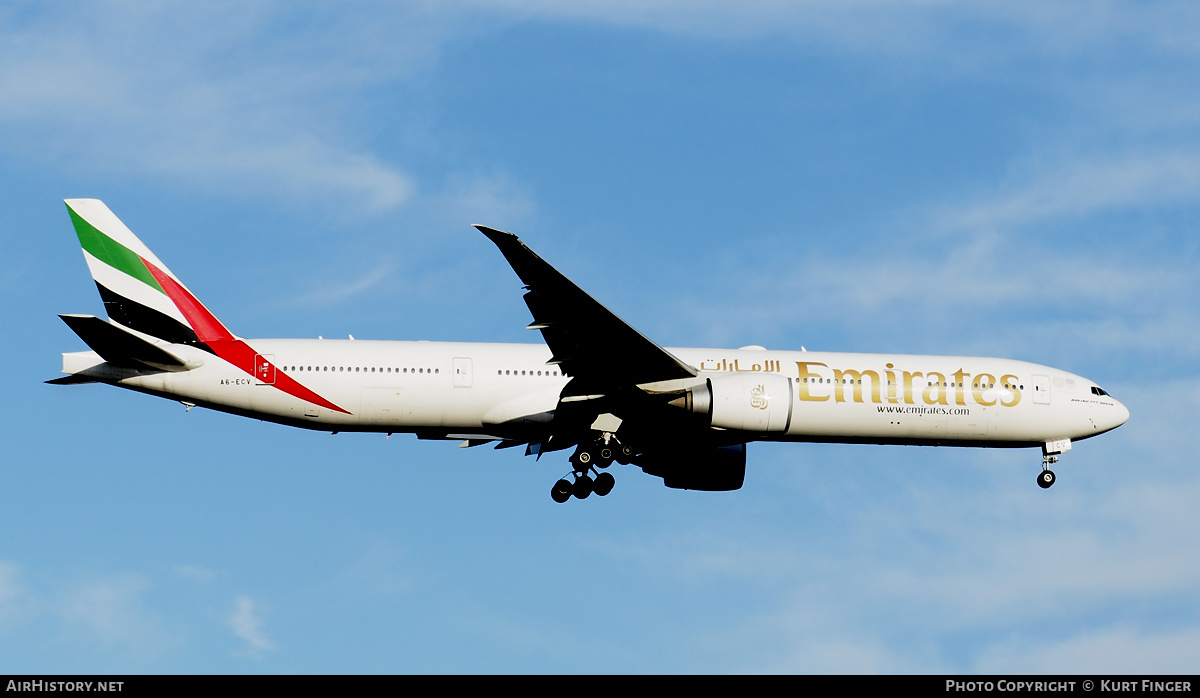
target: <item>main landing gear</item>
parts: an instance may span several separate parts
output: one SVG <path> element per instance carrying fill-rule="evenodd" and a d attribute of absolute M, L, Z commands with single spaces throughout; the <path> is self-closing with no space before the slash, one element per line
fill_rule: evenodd
<path fill-rule="evenodd" d="M 1058 455 L 1051 455 L 1047 454 L 1043 456 L 1042 471 L 1038 476 L 1038 485 L 1044 489 L 1051 487 L 1055 483 L 1056 479 L 1054 472 L 1049 469 L 1049 465 L 1058 462 Z"/>
<path fill-rule="evenodd" d="M 630 463 L 634 454 L 631 448 L 616 441 L 611 434 L 605 434 L 602 438 L 591 444 L 580 444 L 569 460 L 573 468 L 571 476 L 573 481 L 564 477 L 556 482 L 552 488 L 551 495 L 553 500 L 559 503 L 563 503 L 573 496 L 579 499 L 585 499 L 593 493 L 604 497 L 615 487 L 615 477 L 610 473 L 597 471 L 608 467 L 614 461 L 623 464 Z M 588 473 L 595 473 L 594 478 Z"/>

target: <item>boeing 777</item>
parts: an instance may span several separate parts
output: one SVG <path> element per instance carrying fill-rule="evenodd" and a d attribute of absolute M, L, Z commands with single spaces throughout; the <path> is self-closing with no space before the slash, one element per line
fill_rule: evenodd
<path fill-rule="evenodd" d="M 524 299 L 545 344 L 515 344 L 312 339 L 245 339 L 233 333 L 98 199 L 69 199 L 65 203 L 108 316 L 60 315 L 91 351 L 63 353 L 63 376 L 50 384 L 103 383 L 211 409 L 310 430 L 414 433 L 418 438 L 458 440 L 465 446 L 525 447 L 526 456 L 570 450 L 571 473 L 552 485 L 554 501 L 609 494 L 615 483 L 609 464 L 634 464 L 673 488 L 718 491 L 742 488 L 748 442 L 773 441 L 1019 448 L 1040 448 L 1043 461 L 1037 484 L 1048 489 L 1056 479 L 1049 466 L 1075 442 L 1112 430 L 1127 421 L 1128 409 L 1089 379 L 1047 366 L 1001 358 L 777 351 L 751 346 L 735 349 L 663 348 L 623 321 L 509 233 L 475 225 L 496 246 L 525 286 Z"/>

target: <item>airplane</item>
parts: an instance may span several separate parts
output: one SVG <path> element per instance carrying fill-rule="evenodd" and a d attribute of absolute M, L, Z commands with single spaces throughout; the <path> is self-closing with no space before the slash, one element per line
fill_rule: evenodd
<path fill-rule="evenodd" d="M 514 235 L 481 225 L 474 226 L 495 245 L 525 286 L 524 300 L 544 344 L 306 339 L 246 339 L 234 334 L 98 199 L 69 199 L 64 202 L 109 318 L 78 314 L 59 315 L 91 350 L 63 353 L 63 377 L 47 381 L 54 384 L 102 383 L 206 408 L 305 429 L 338 432 L 414 433 L 420 439 L 457 440 L 464 446 L 525 447 L 526 456 L 569 450 L 570 471 L 551 486 L 555 502 L 609 495 L 616 481 L 608 465 L 633 465 L 676 489 L 731 491 L 744 486 L 748 442 L 771 441 L 1042 449 L 1038 486 L 1049 488 L 1057 479 L 1050 466 L 1077 441 L 1108 432 L 1128 421 L 1128 409 L 1091 380 L 1048 366 L 1001 358 L 769 350 L 757 345 L 737 349 L 663 348 L 627 324 L 536 254 Z"/>

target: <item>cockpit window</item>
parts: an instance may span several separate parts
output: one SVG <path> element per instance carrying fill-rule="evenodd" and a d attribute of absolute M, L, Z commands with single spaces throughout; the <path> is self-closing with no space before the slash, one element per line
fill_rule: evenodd
<path fill-rule="evenodd" d="M 1097 386 L 1092 386 L 1091 389 L 1092 394 L 1099 396 L 1105 396 L 1109 394 L 1102 389 Z"/>

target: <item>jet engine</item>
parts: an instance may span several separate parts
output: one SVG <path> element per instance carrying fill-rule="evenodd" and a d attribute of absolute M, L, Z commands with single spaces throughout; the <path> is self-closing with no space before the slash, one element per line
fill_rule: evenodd
<path fill-rule="evenodd" d="M 693 413 L 707 416 L 712 427 L 759 432 L 786 432 L 790 426 L 793 403 L 791 378 L 775 374 L 755 373 L 732 373 L 712 376 L 703 384 L 689 389 L 682 395 L 668 403 Z"/>
<path fill-rule="evenodd" d="M 729 446 L 681 446 L 677 449 L 662 449 L 639 455 L 634 462 L 648 474 L 663 478 L 665 486 L 676 489 L 711 491 L 727 491 L 740 489 L 744 483 L 746 460 L 746 444 L 738 444 Z"/>

